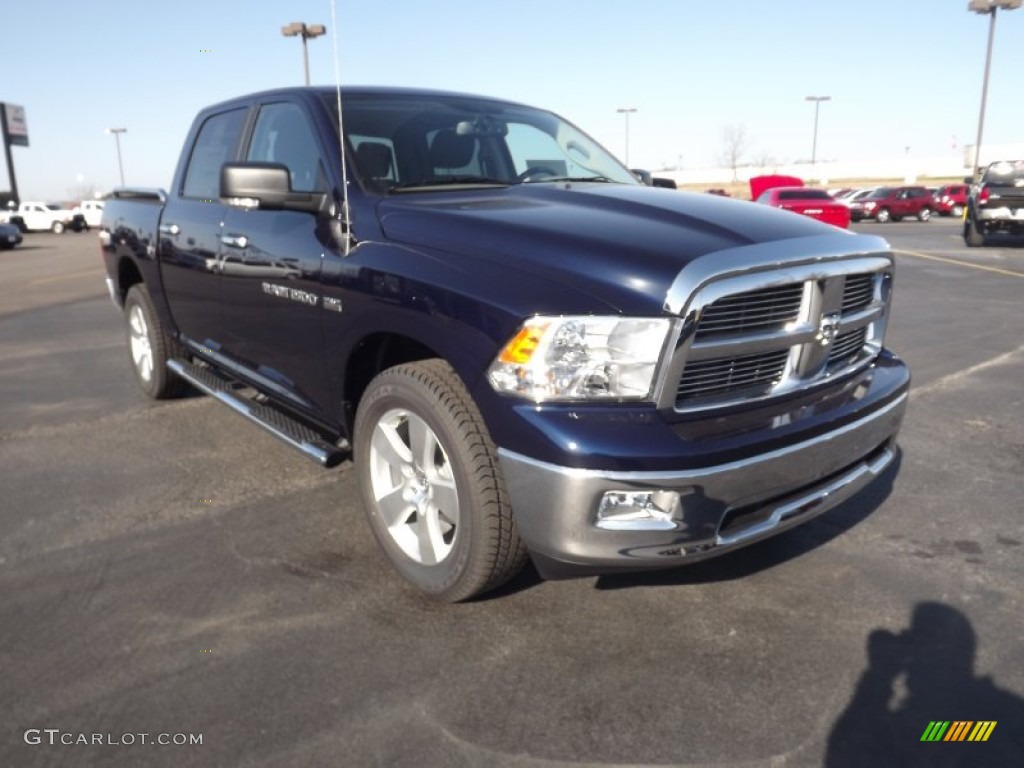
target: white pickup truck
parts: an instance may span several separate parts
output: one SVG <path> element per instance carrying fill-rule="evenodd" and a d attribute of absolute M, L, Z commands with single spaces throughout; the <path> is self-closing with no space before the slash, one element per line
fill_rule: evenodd
<path fill-rule="evenodd" d="M 79 213 L 83 215 L 87 228 L 99 227 L 104 205 L 104 201 L 100 200 L 83 200 L 73 209 L 73 213 Z"/>
<path fill-rule="evenodd" d="M 29 231 L 51 231 L 57 234 L 63 233 L 68 227 L 77 231 L 84 230 L 86 226 L 86 221 L 84 216 L 65 207 L 61 203 L 22 202 L 16 208 L 12 207 L 0 215 L 0 222 L 14 224 L 24 232 Z"/>

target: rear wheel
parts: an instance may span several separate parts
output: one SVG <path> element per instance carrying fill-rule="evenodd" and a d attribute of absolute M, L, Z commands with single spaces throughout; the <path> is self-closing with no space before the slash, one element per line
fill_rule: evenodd
<path fill-rule="evenodd" d="M 51 231 L 55 234 L 60 234 L 64 233 L 65 229 L 65 223 L 58 221 L 54 221 L 51 226 Z"/>
<path fill-rule="evenodd" d="M 964 223 L 964 231 L 963 235 L 966 245 L 970 247 L 981 247 L 985 245 L 985 239 L 984 234 L 977 226 L 974 218 L 967 218 Z"/>
<path fill-rule="evenodd" d="M 876 214 L 876 221 L 880 223 L 886 223 L 890 221 L 891 216 L 889 210 L 886 208 L 881 208 Z"/>
<path fill-rule="evenodd" d="M 153 399 L 166 399 L 178 396 L 187 388 L 187 383 L 172 373 L 167 367 L 168 359 L 185 356 L 182 347 L 168 335 L 160 322 L 147 290 L 143 284 L 136 284 L 129 290 L 125 300 L 124 313 L 130 358 L 136 379 L 143 391 Z"/>
<path fill-rule="evenodd" d="M 355 425 L 355 459 L 364 506 L 372 531 L 394 568 L 406 579 L 433 598 L 456 603 L 501 585 L 521 569 L 527 554 L 518 534 L 494 447 L 478 409 L 456 373 L 444 362 L 436 359 L 393 367 L 379 374 L 368 387 L 358 407 Z"/>
<path fill-rule="evenodd" d="M 931 213 L 930 209 L 926 207 L 921 209 L 917 216 L 920 221 L 925 222 L 930 220 Z"/>

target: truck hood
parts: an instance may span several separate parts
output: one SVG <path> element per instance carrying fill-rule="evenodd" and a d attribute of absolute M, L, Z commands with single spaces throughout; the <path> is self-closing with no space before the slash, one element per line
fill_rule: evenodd
<path fill-rule="evenodd" d="M 453 259 L 455 268 L 472 269 L 472 261 L 482 259 L 591 294 L 623 314 L 660 314 L 671 282 L 690 261 L 709 253 L 751 244 L 840 233 L 833 227 L 764 206 L 717 196 L 637 186 L 597 183 L 534 183 L 502 188 L 389 195 L 379 203 L 378 213 L 385 238 L 410 246 L 430 249 L 434 258 Z"/>

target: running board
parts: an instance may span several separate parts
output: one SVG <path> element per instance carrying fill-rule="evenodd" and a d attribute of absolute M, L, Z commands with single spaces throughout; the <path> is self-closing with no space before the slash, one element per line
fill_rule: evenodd
<path fill-rule="evenodd" d="M 234 380 L 228 378 L 213 369 L 199 366 L 177 359 L 166 362 L 169 369 L 201 391 L 208 394 L 292 447 L 326 467 L 334 467 L 347 457 L 347 443 L 343 448 L 332 444 L 319 433 L 290 416 L 268 405 L 251 401 L 233 392 Z"/>

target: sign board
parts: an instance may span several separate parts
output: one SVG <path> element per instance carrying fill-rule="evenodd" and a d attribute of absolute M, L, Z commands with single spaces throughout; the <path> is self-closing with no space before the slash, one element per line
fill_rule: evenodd
<path fill-rule="evenodd" d="M 11 145 L 24 146 L 29 146 L 27 125 L 24 107 L 10 104 L 4 104 L 3 107 L 5 114 L 7 129 L 8 140 Z"/>

